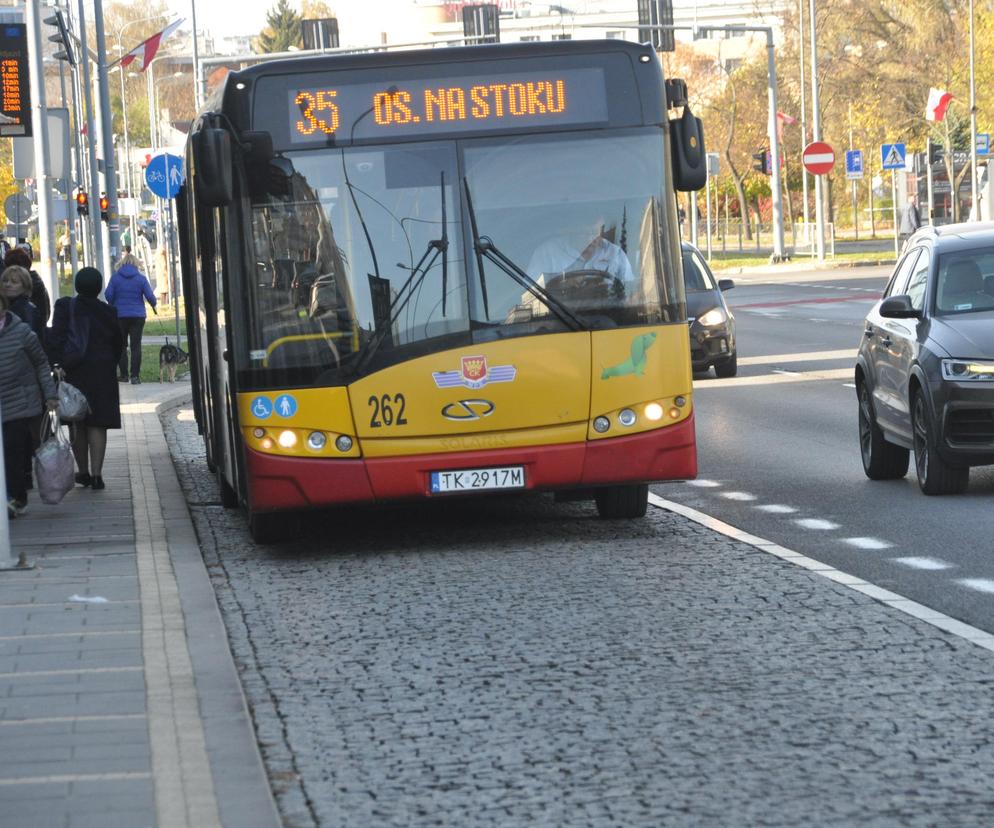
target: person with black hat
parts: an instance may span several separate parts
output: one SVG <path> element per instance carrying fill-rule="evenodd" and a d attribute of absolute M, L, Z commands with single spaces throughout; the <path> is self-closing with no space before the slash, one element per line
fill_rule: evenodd
<path fill-rule="evenodd" d="M 62 297 L 55 304 L 48 345 L 51 362 L 63 366 L 67 381 L 84 393 L 91 410 L 85 419 L 72 425 L 73 450 L 79 471 L 75 482 L 99 491 L 105 488 L 102 472 L 107 440 L 107 430 L 121 428 L 120 405 L 116 369 L 124 345 L 115 309 L 98 298 L 103 282 L 102 274 L 93 267 L 83 267 L 75 276 L 76 297 Z"/>

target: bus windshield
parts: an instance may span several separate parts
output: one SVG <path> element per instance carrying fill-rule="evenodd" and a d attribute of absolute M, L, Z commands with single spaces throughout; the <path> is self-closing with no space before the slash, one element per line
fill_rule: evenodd
<path fill-rule="evenodd" d="M 264 185 L 256 184 L 251 213 L 255 278 L 249 282 L 249 323 L 234 333 L 255 370 L 267 371 L 270 381 L 344 383 L 391 363 L 475 341 L 565 330 L 563 307 L 586 329 L 676 321 L 682 317 L 684 299 L 678 264 L 661 255 L 671 223 L 662 219 L 672 211 L 664 203 L 663 133 L 656 128 L 631 131 L 395 144 L 387 146 L 291 151 L 276 160 Z M 471 206 L 479 236 L 486 237 L 519 272 L 518 278 L 472 251 L 473 238 L 462 220 Z"/>

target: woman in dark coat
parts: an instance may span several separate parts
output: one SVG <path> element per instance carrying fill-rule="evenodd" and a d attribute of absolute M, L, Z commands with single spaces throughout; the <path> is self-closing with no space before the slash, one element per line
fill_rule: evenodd
<path fill-rule="evenodd" d="M 51 312 L 51 304 L 48 292 L 38 273 L 32 268 L 33 262 L 33 256 L 30 246 L 26 244 L 9 250 L 4 256 L 3 262 L 5 267 L 13 265 L 21 266 L 30 273 L 31 284 L 30 301 L 36 306 L 41 318 L 41 327 L 47 325 Z"/>
<path fill-rule="evenodd" d="M 115 309 L 97 298 L 103 282 L 100 272 L 93 267 L 84 267 L 75 276 L 76 297 L 62 297 L 55 303 L 52 326 L 48 336 L 50 359 L 65 368 L 67 380 L 84 394 L 91 409 L 85 420 L 73 426 L 73 450 L 79 470 L 76 482 L 97 490 L 105 488 L 102 473 L 108 429 L 119 429 L 121 425 L 118 383 L 116 379 L 116 367 L 124 346 Z M 71 314 L 75 316 L 77 328 L 88 329 L 86 354 L 80 364 L 70 367 L 64 366 L 63 359 L 68 341 Z"/>
<path fill-rule="evenodd" d="M 10 311 L 14 313 L 34 331 L 40 342 L 44 341 L 44 328 L 45 322 L 42 318 L 39 310 L 30 299 L 32 288 L 32 284 L 28 270 L 20 266 L 12 265 L 3 269 L 0 275 L 0 289 L 8 299 Z"/>

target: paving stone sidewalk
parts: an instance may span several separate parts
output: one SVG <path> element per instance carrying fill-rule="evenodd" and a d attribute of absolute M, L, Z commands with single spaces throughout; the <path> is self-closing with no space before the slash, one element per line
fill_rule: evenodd
<path fill-rule="evenodd" d="M 189 384 L 122 386 L 123 430 L 110 432 L 104 475 L 108 489 L 98 492 L 78 487 L 57 506 L 44 505 L 32 491 L 27 513 L 9 523 L 13 555 L 24 553 L 34 568 L 27 571 L 0 571 L 0 828 L 115 826 L 279 826 L 223 626 L 156 412 L 159 404 L 189 395 Z"/>

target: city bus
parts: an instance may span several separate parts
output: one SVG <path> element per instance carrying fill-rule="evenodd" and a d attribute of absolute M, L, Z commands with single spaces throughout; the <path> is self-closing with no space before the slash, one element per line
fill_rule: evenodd
<path fill-rule="evenodd" d="M 246 507 L 251 535 L 261 543 L 286 537 L 300 512 L 343 505 L 531 490 L 557 492 L 560 499 L 591 499 L 605 519 L 644 516 L 650 482 L 695 477 L 696 457 L 691 367 L 675 192 L 702 188 L 706 169 L 701 122 L 691 114 L 684 82 L 666 78 L 651 46 L 615 41 L 563 41 L 311 56 L 269 61 L 230 74 L 195 120 L 186 149 L 186 180 L 177 204 L 196 419 L 225 505 Z"/>

